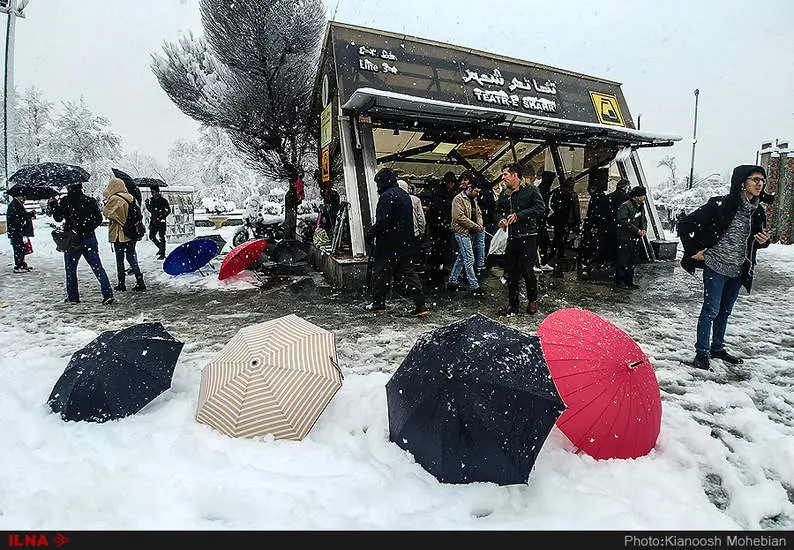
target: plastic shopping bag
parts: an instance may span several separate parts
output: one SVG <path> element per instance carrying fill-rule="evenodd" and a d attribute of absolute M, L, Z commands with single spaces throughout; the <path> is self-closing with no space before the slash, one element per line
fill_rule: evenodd
<path fill-rule="evenodd" d="M 501 228 L 496 231 L 491 240 L 490 245 L 488 251 L 488 255 L 503 255 L 505 254 L 508 235 L 506 229 Z"/>

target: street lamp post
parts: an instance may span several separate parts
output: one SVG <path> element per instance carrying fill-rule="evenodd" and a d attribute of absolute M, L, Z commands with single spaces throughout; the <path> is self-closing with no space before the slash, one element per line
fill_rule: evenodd
<path fill-rule="evenodd" d="M 14 37 L 16 18 L 19 17 L 25 18 L 23 11 L 29 2 L 29 0 L 0 0 L 0 13 L 6 13 L 8 17 L 6 32 L 5 43 L 4 76 L 3 111 L 3 151 L 4 165 L 3 175 L 5 184 L 7 185 L 8 175 L 8 96 L 9 90 L 13 91 L 13 81 Z"/>
<path fill-rule="evenodd" d="M 695 99 L 694 118 L 694 123 L 692 143 L 692 151 L 690 171 L 690 176 L 688 184 L 688 189 L 691 189 L 693 184 L 694 170 L 695 153 L 695 149 L 697 141 L 697 123 L 698 103 L 699 89 L 695 89 L 694 92 Z"/>

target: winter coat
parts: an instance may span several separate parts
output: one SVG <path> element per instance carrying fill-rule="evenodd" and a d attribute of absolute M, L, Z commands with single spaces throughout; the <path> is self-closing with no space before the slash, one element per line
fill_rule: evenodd
<path fill-rule="evenodd" d="M 23 203 L 13 197 L 7 208 L 6 217 L 7 227 L 7 231 L 9 239 L 16 239 L 26 236 L 30 237 L 34 235 L 33 226 L 33 221 L 34 213 L 27 211 Z"/>
<path fill-rule="evenodd" d="M 412 202 L 414 234 L 417 238 L 421 239 L 425 233 L 426 223 L 424 210 L 420 198 L 415 195 L 409 194 L 410 198 Z"/>
<path fill-rule="evenodd" d="M 472 211 L 472 203 L 465 191 L 457 194 L 453 199 L 451 209 L 451 228 L 455 233 L 460 234 L 467 235 L 478 226 L 482 226 L 482 214 L 480 208 L 475 198 L 474 205 L 474 211 Z"/>
<path fill-rule="evenodd" d="M 502 220 L 512 214 L 516 214 L 517 221 L 508 226 L 508 239 L 518 238 L 537 235 L 538 229 L 538 218 L 545 215 L 545 206 L 542 196 L 536 186 L 529 184 L 520 187 L 509 195 L 504 190 L 500 195 L 497 205 L 497 209 Z"/>
<path fill-rule="evenodd" d="M 51 204 L 50 209 L 53 219 L 57 222 L 64 221 L 64 229 L 74 230 L 80 240 L 95 237 L 95 229 L 101 225 L 103 220 L 102 213 L 96 200 L 92 197 L 85 195 L 80 186 L 68 186 L 66 196 Z"/>
<path fill-rule="evenodd" d="M 115 178 L 111 178 L 106 189 L 102 192 L 105 199 L 105 205 L 103 211 L 104 216 L 109 220 L 108 231 L 108 241 L 112 243 L 117 242 L 126 242 L 131 240 L 124 234 L 123 227 L 127 218 L 129 205 L 135 198 L 127 192 L 125 184 L 121 179 Z"/>
<path fill-rule="evenodd" d="M 704 261 L 691 258 L 699 251 L 713 247 L 729 227 L 740 205 L 741 195 L 744 191 L 744 181 L 754 172 L 766 173 L 761 167 L 753 165 L 740 165 L 733 170 L 729 195 L 711 197 L 706 203 L 688 215 L 684 216 L 677 224 L 677 232 L 684 250 L 680 266 L 693 275 L 696 269 L 703 269 L 705 265 Z M 749 293 L 752 286 L 754 268 L 758 249 L 767 247 L 770 243 L 759 244 L 754 236 L 765 228 L 767 219 L 765 209 L 759 205 L 751 215 L 751 229 L 745 247 L 745 260 L 742 266 L 740 275 L 741 283 Z"/>
<path fill-rule="evenodd" d="M 602 191 L 596 191 L 591 194 L 586 215 L 583 225 L 583 239 L 589 234 L 602 235 L 606 233 L 612 217 L 609 198 Z"/>
<path fill-rule="evenodd" d="M 559 186 L 551 192 L 549 203 L 549 213 L 547 219 L 548 223 L 557 230 L 561 230 L 567 227 L 572 229 L 578 232 L 581 224 L 581 214 L 578 195 L 573 187 Z"/>
<path fill-rule="evenodd" d="M 396 182 L 383 182 L 377 184 L 379 196 L 376 208 L 375 222 L 370 230 L 374 241 L 374 246 L 372 256 L 374 260 L 410 256 L 414 250 L 413 206 L 409 194 L 398 186 Z"/>
<path fill-rule="evenodd" d="M 155 224 L 165 224 L 167 216 L 172 212 L 170 205 L 166 198 L 161 195 L 153 196 L 147 199 L 145 203 L 145 207 L 150 214 L 150 223 Z"/>
<path fill-rule="evenodd" d="M 638 204 L 634 199 L 629 199 L 619 206 L 617 213 L 617 240 L 627 241 L 640 238 L 639 230 L 647 230 L 647 221 L 643 202 Z"/>

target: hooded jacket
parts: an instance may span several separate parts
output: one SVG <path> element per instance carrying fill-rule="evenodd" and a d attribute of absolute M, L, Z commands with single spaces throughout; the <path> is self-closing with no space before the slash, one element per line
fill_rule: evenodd
<path fill-rule="evenodd" d="M 103 192 L 103 196 L 105 199 L 105 205 L 103 211 L 104 216 L 109 220 L 108 231 L 108 238 L 109 242 L 126 242 L 131 240 L 124 233 L 123 229 L 128 213 L 129 204 L 135 200 L 133 196 L 127 192 L 127 188 L 123 180 L 116 178 L 111 178 L 106 188 Z"/>
<path fill-rule="evenodd" d="M 375 176 L 379 197 L 376 208 L 375 222 L 371 228 L 371 233 L 374 238 L 374 245 L 372 255 L 374 259 L 398 258 L 411 255 L 413 251 L 414 235 L 412 202 L 409 194 L 398 186 L 396 177 L 390 169 L 383 169 Z"/>
<path fill-rule="evenodd" d="M 51 205 L 51 214 L 56 222 L 64 221 L 64 229 L 74 230 L 79 240 L 95 238 L 95 229 L 101 225 L 103 218 L 97 201 L 92 197 L 85 195 L 82 189 L 82 185 L 69 185 L 67 189 L 67 195 Z"/>
<path fill-rule="evenodd" d="M 7 224 L 7 231 L 9 239 L 20 239 L 25 236 L 33 236 L 34 232 L 32 219 L 34 215 L 32 212 L 28 212 L 25 207 L 23 202 L 21 202 L 14 197 L 8 205 L 6 214 Z"/>
<path fill-rule="evenodd" d="M 740 165 L 735 168 L 732 175 L 729 195 L 712 197 L 703 205 L 679 221 L 677 225 L 677 232 L 684 250 L 680 266 L 691 274 L 705 267 L 704 261 L 691 258 L 699 251 L 713 247 L 729 227 L 740 205 L 745 180 L 755 171 L 766 176 L 764 169 L 755 165 Z M 745 260 L 742 266 L 740 276 L 742 285 L 750 292 L 752 285 L 754 267 L 756 263 L 757 250 L 769 246 L 769 240 L 761 246 L 753 237 L 766 226 L 766 214 L 764 208 L 760 206 L 755 209 L 751 217 L 751 229 L 745 247 Z"/>

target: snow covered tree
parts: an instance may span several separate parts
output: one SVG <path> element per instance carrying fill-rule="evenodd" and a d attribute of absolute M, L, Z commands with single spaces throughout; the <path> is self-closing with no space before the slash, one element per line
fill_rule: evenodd
<path fill-rule="evenodd" d="M 321 0 L 199 0 L 205 37 L 184 36 L 175 43 L 165 43 L 162 56 L 153 54 L 152 69 L 163 89 L 182 111 L 207 126 L 221 128 L 252 165 L 270 178 L 290 182 L 285 203 L 285 237 L 295 238 L 298 200 L 295 183 L 303 173 L 303 161 L 315 146 L 317 138 L 310 115 L 310 99 L 325 19 L 325 9 Z"/>
<path fill-rule="evenodd" d="M 52 112 L 53 104 L 45 99 L 41 91 L 33 87 L 28 89 L 20 95 L 14 94 L 16 100 L 13 111 L 14 125 L 8 129 L 13 131 L 13 138 L 9 139 L 10 154 L 9 163 L 9 169 L 11 173 L 22 165 L 43 162 L 49 159 L 50 154 L 50 142 L 52 138 L 53 127 Z"/>

